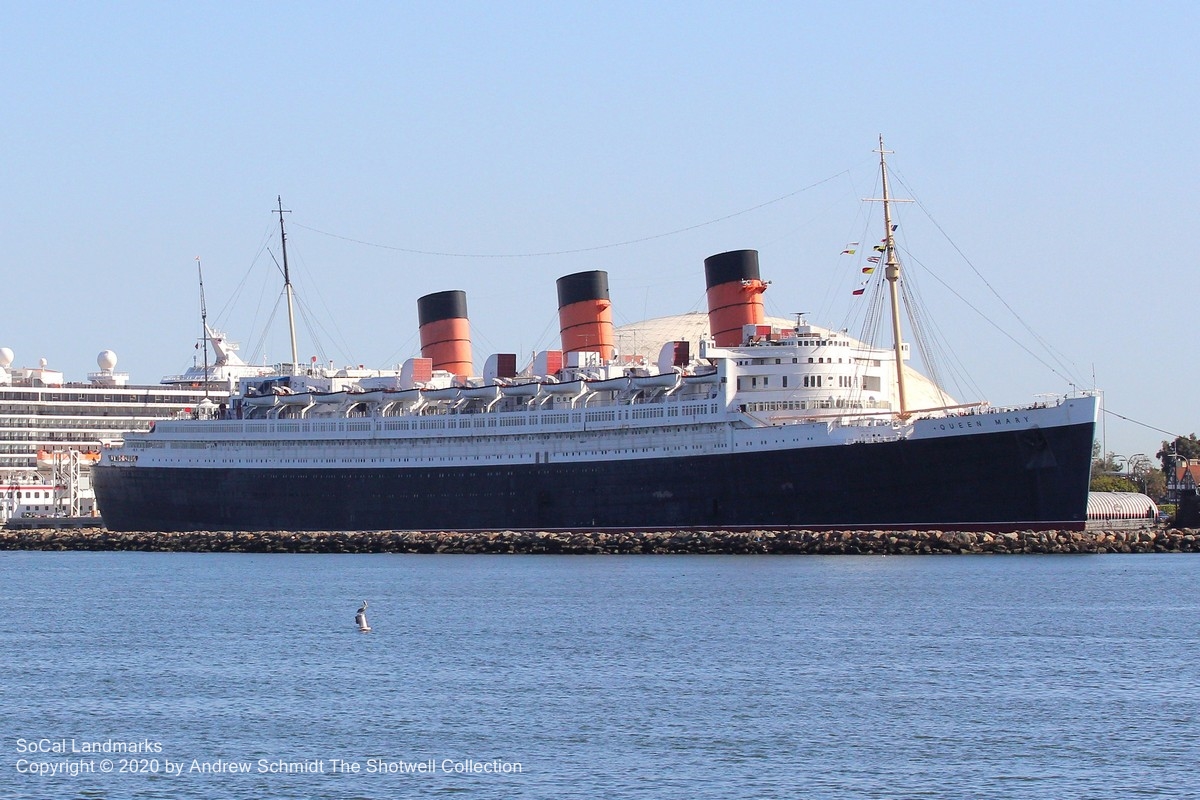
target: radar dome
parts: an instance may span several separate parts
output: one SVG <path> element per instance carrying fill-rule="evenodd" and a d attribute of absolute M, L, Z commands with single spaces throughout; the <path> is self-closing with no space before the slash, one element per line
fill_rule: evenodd
<path fill-rule="evenodd" d="M 6 368 L 10 366 L 14 359 L 14 354 L 12 349 L 7 347 L 0 347 L 0 368 Z"/>
<path fill-rule="evenodd" d="M 103 370 L 111 370 L 117 365 L 117 356 L 112 350 L 103 350 L 97 357 L 97 365 Z"/>

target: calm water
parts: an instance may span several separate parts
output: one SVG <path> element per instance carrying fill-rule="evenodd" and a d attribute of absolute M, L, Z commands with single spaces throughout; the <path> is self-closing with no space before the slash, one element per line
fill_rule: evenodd
<path fill-rule="evenodd" d="M 1200 787 L 1200 558 L 1188 555 L 1039 557 L 762 557 L 332 556 L 91 553 L 0 553 L 0 796 L 116 798 L 404 797 L 417 795 L 510 798 L 1080 798 L 1196 797 Z M 150 753 L 73 752 L 96 742 L 149 742 Z M 354 612 L 368 598 L 371 634 L 353 631 Z M 199 772 L 212 763 L 246 763 L 250 773 Z M 371 771 L 414 767 L 432 760 L 432 773 Z M 278 772 L 281 763 L 326 770 L 322 773 Z M 333 774 L 335 758 L 360 769 Z M 462 772 L 473 764 L 510 772 Z M 67 753 L 39 752 L 60 742 Z"/>

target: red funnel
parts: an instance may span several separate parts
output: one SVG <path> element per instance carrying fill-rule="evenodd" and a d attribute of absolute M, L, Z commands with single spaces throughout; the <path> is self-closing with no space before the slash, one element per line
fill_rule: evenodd
<path fill-rule="evenodd" d="M 473 371 L 465 292 L 453 290 L 423 296 L 417 300 L 422 357 L 431 359 L 433 369 L 452 372 L 459 378 L 469 378 Z"/>

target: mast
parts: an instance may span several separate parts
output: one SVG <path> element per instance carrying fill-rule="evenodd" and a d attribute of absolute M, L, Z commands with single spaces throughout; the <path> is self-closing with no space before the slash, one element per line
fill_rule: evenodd
<path fill-rule="evenodd" d="M 208 349 L 208 331 L 206 319 L 206 306 L 202 272 L 201 260 L 198 255 L 195 259 L 197 264 L 199 283 L 200 305 L 202 324 L 202 345 L 204 353 L 203 357 L 204 369 L 204 379 L 205 399 L 209 398 L 209 374 L 208 357 L 207 353 Z"/>
<path fill-rule="evenodd" d="M 896 369 L 896 376 L 899 407 L 899 415 L 902 419 L 908 416 L 902 354 L 902 340 L 899 301 L 899 289 L 900 265 L 897 257 L 890 208 L 891 200 L 889 190 L 885 156 L 889 152 L 884 149 L 882 134 L 879 138 L 879 148 L 882 185 L 882 198 L 885 227 L 885 277 L 889 285 L 889 290 Z"/>
<path fill-rule="evenodd" d="M 281 196 L 277 196 L 278 207 L 277 212 L 279 216 L 281 235 L 281 243 L 284 279 L 288 316 L 291 350 L 291 374 L 297 374 L 298 362 L 298 351 L 297 347 L 293 303 L 293 291 L 290 279 L 286 246 L 286 233 L 284 228 L 283 213 L 290 213 L 290 210 L 286 211 L 282 208 Z"/>

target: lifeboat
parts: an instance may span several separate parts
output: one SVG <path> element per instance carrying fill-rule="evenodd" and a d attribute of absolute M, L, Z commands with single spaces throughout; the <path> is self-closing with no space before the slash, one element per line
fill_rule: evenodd
<path fill-rule="evenodd" d="M 702 385 L 715 384 L 719 382 L 718 373 L 714 370 L 708 373 L 685 376 L 683 380 L 686 385 Z"/>
<path fill-rule="evenodd" d="M 438 389 L 428 389 L 422 390 L 421 396 L 425 399 L 431 401 L 452 400 L 457 399 L 461 390 L 455 386 Z"/>
<path fill-rule="evenodd" d="M 515 397 L 526 398 L 536 396 L 543 385 L 540 381 L 530 381 L 530 382 L 508 385 L 502 387 L 502 394 L 506 397 Z"/>
<path fill-rule="evenodd" d="M 494 400 L 501 396 L 501 387 L 493 384 L 484 386 L 465 388 L 461 390 L 461 397 L 469 399 L 473 399 Z"/>
<path fill-rule="evenodd" d="M 648 389 L 661 388 L 668 389 L 676 386 L 679 380 L 679 374 L 674 372 L 669 372 L 656 375 L 642 376 L 636 376 L 630 379 L 634 387 L 640 389 Z"/>
<path fill-rule="evenodd" d="M 627 391 L 630 385 L 630 379 L 625 376 L 600 380 L 587 381 L 587 389 L 591 392 L 598 392 Z"/>
<path fill-rule="evenodd" d="M 391 405 L 398 405 L 402 408 L 410 408 L 422 402 L 423 398 L 423 390 L 418 388 L 413 388 L 397 391 L 386 391 L 381 402 Z"/>
<path fill-rule="evenodd" d="M 263 395 L 257 395 L 245 396 L 242 400 L 243 405 L 255 408 L 269 408 L 275 406 L 282 395 L 270 394 Z"/>
<path fill-rule="evenodd" d="M 286 394 L 277 396 L 279 405 L 300 406 L 306 406 L 314 404 L 319 396 L 309 392 L 302 392 L 304 393 Z"/>
<path fill-rule="evenodd" d="M 541 384 L 542 393 L 549 395 L 569 396 L 582 394 L 585 390 L 585 384 L 583 380 L 576 380 L 560 383 L 545 383 Z"/>
<path fill-rule="evenodd" d="M 69 450 L 59 451 L 50 451 L 43 449 L 39 449 L 37 455 L 37 464 L 39 468 L 49 468 L 69 461 L 72 452 L 77 452 L 80 466 L 89 467 L 99 462 L 101 453 L 93 451 L 73 451 Z"/>
<path fill-rule="evenodd" d="M 310 396 L 313 404 L 332 405 L 339 405 L 349 400 L 356 402 L 367 402 L 365 393 L 352 394 L 348 392 L 343 391 L 339 392 L 314 393 Z"/>
<path fill-rule="evenodd" d="M 390 401 L 396 393 L 387 391 L 383 389 L 377 389 L 358 393 L 348 394 L 345 399 L 348 401 L 356 403 L 367 403 L 376 404 Z"/>

